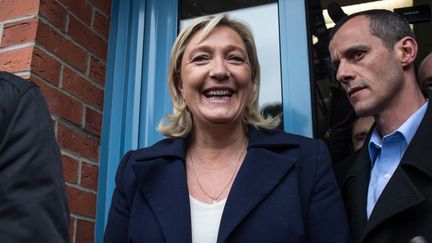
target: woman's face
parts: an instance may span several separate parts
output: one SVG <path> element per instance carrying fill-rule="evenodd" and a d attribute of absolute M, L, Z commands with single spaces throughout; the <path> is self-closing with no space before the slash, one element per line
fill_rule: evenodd
<path fill-rule="evenodd" d="M 241 124 L 245 112 L 246 106 L 252 90 L 252 85 L 250 63 L 245 46 L 240 36 L 231 28 L 224 26 L 219 26 L 214 29 L 203 41 L 199 42 L 201 30 L 194 34 L 186 46 L 181 63 L 181 69 L 180 80 L 177 80 L 177 87 L 185 101 L 192 114 L 194 125 L 235 124 Z"/>

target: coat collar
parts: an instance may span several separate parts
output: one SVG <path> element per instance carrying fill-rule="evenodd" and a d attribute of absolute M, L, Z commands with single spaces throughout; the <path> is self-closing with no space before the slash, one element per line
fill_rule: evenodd
<path fill-rule="evenodd" d="M 432 164 L 430 160 L 432 153 L 432 143 L 429 142 L 432 136 L 432 99 L 432 91 L 431 91 L 428 105 L 427 110 L 416 132 L 401 161 L 402 167 L 411 167 L 415 168 L 420 171 L 432 178 Z"/>
<path fill-rule="evenodd" d="M 368 146 L 363 146 L 355 158 L 353 166 L 346 176 L 341 190 L 348 214 L 348 217 L 351 229 L 351 233 L 354 239 L 358 239 L 360 238 L 367 223 L 367 218 L 366 211 L 368 187 L 369 183 L 371 167 L 370 157 L 369 155 Z M 365 141 L 369 139 L 371 134 L 369 133 Z"/>
<path fill-rule="evenodd" d="M 187 139 L 181 138 L 177 139 L 165 139 L 151 147 L 138 151 L 136 157 L 136 162 L 132 167 L 138 181 L 138 187 L 157 217 L 166 240 L 170 242 L 191 242 L 191 226 L 189 196 L 185 164 L 187 145 Z M 265 198 L 291 168 L 295 165 L 297 158 L 285 156 L 272 151 L 284 148 L 287 149 L 298 146 L 295 136 L 279 132 L 249 127 L 249 142 L 247 155 L 233 184 L 225 206 L 219 229 L 218 242 L 224 242 L 230 234 L 253 209 L 261 201 Z"/>
<path fill-rule="evenodd" d="M 146 161 L 154 159 L 163 157 L 168 158 L 168 157 L 177 158 L 185 161 L 188 143 L 188 138 L 178 138 L 176 139 L 164 139 L 152 146 L 138 151 L 135 158 L 136 161 Z M 266 147 L 270 148 L 285 147 L 298 146 L 298 144 L 295 140 L 296 135 L 292 135 L 275 130 L 270 130 L 259 128 L 253 126 L 249 126 L 249 138 L 248 149 L 252 147 Z"/>

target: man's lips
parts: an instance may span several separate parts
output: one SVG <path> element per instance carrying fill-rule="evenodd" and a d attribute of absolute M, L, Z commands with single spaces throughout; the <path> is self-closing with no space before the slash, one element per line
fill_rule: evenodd
<path fill-rule="evenodd" d="M 358 87 L 354 87 L 350 89 L 349 90 L 347 93 L 350 98 L 354 93 L 355 93 L 365 88 L 363 87 L 362 87 L 356 86 Z"/>

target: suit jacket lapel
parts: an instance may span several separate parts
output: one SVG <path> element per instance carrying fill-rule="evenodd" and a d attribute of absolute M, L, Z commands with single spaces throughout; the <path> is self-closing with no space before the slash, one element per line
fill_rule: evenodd
<path fill-rule="evenodd" d="M 137 177 L 139 189 L 152 209 L 160 224 L 161 229 L 167 242 L 181 242 L 188 243 L 192 242 L 189 196 L 187 185 L 186 172 L 184 162 L 186 147 L 184 139 L 177 139 L 173 144 L 166 146 L 157 146 L 153 151 L 147 152 L 143 158 L 132 167 Z"/>
<path fill-rule="evenodd" d="M 385 220 L 424 201 L 425 197 L 416 186 L 413 182 L 414 178 L 410 178 L 407 172 L 407 168 L 413 169 L 425 174 L 432 178 L 432 164 L 430 160 L 432 153 L 432 143 L 429 142 L 432 135 L 432 131 L 431 127 L 432 121 L 432 105 L 429 103 L 427 110 L 412 140 L 404 154 L 398 167 L 379 198 L 370 218 L 364 233 L 363 238 L 376 227 Z"/>
<path fill-rule="evenodd" d="M 219 229 L 218 242 L 225 242 L 231 233 L 242 221 L 272 190 L 290 170 L 295 164 L 297 159 L 279 155 L 264 147 L 270 147 L 279 146 L 276 144 L 268 144 L 265 137 L 255 138 L 256 131 L 252 131 L 255 135 L 251 134 L 251 141 L 248 149 L 248 153 L 236 178 L 232 187 L 225 206 Z M 283 148 L 287 148 L 286 140 L 284 140 Z M 262 142 L 267 145 L 258 144 Z"/>

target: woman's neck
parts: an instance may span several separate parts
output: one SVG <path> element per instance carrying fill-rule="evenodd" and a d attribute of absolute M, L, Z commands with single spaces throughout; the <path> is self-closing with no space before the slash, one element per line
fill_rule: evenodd
<path fill-rule="evenodd" d="M 194 154 L 194 156 L 201 162 L 203 166 L 210 167 L 224 166 L 222 161 L 226 161 L 226 158 L 231 158 L 233 154 L 237 154 L 241 151 L 243 147 L 247 146 L 248 140 L 245 132 L 242 126 L 235 129 L 229 129 L 223 128 L 217 129 L 217 127 L 213 129 L 194 129 L 192 132 L 192 138 L 189 147 L 189 152 Z"/>

